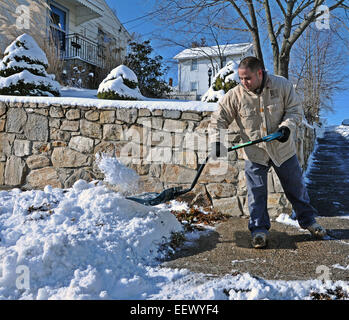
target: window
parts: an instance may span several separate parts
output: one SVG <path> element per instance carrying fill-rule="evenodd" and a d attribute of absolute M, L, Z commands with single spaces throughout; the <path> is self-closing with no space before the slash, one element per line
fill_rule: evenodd
<path fill-rule="evenodd" d="M 196 82 L 190 82 L 190 90 L 193 91 L 197 91 L 198 89 L 198 83 Z"/>
<path fill-rule="evenodd" d="M 105 57 L 104 53 L 105 47 L 105 42 L 106 34 L 102 28 L 100 27 L 98 27 L 98 33 L 97 37 L 98 47 L 97 51 L 98 57 L 103 58 Z"/>
<path fill-rule="evenodd" d="M 62 31 L 66 32 L 66 12 L 52 5 L 51 6 L 51 24 Z"/>
<path fill-rule="evenodd" d="M 198 70 L 198 63 L 197 59 L 192 59 L 191 62 L 191 71 Z"/>
<path fill-rule="evenodd" d="M 57 46 L 61 51 L 65 51 L 65 42 L 67 27 L 66 22 L 67 24 L 67 13 L 59 8 L 53 5 L 50 5 L 51 10 L 50 13 L 50 19 L 51 17 L 50 26 L 51 32 L 53 39 L 55 42 Z"/>
<path fill-rule="evenodd" d="M 99 27 L 98 28 L 98 36 L 97 34 L 98 43 L 102 45 L 104 42 L 104 38 L 105 40 L 106 35 L 103 29 Z"/>

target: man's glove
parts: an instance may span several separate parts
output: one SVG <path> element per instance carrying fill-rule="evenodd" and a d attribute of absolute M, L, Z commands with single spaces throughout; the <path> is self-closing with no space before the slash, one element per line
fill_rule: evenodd
<path fill-rule="evenodd" d="M 280 127 L 278 131 L 276 131 L 281 133 L 281 136 L 278 138 L 277 139 L 278 141 L 283 143 L 287 141 L 289 139 L 290 133 L 290 129 L 288 127 L 284 126 Z"/>
<path fill-rule="evenodd" d="M 218 142 L 213 142 L 211 146 L 212 146 L 211 151 L 211 157 L 214 161 L 215 160 L 219 157 L 225 157 L 227 154 L 227 149 L 222 143 Z"/>

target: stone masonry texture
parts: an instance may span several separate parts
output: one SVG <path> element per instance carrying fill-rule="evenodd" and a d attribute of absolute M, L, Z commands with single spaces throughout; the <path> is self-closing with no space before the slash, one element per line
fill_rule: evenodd
<path fill-rule="evenodd" d="M 0 188 L 43 189 L 47 184 L 53 187 L 66 188 L 71 187 L 78 179 L 93 180 L 103 180 L 104 176 L 96 163 L 96 153 L 117 157 L 123 164 L 135 170 L 140 177 L 140 192 L 160 192 L 167 187 L 180 186 L 186 188 L 190 186 L 200 165 L 205 160 L 210 149 L 207 128 L 210 121 L 211 112 L 202 112 L 187 110 L 154 110 L 130 108 L 103 108 L 34 103 L 8 102 L 0 102 Z M 208 162 L 194 190 L 178 199 L 186 201 L 190 204 L 204 207 L 211 206 L 219 212 L 233 216 L 241 216 L 248 215 L 243 156 L 241 150 L 230 152 L 227 158 Z M 280 183 L 272 168 L 269 175 L 269 193 L 268 204 L 270 216 L 274 216 L 284 212 L 291 213 L 291 207 L 284 194 Z M 314 146 L 315 136 L 314 130 L 305 124 L 299 128 L 296 139 L 298 157 L 304 170 Z M 240 143 L 239 129 L 233 123 L 227 132 L 225 141 L 227 146 Z"/>

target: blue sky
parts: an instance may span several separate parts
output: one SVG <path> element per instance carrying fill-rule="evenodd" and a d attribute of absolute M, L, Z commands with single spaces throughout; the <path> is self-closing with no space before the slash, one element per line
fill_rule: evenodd
<path fill-rule="evenodd" d="M 116 9 L 119 20 L 131 34 L 136 33 L 142 36 L 142 40 L 150 40 L 152 47 L 154 50 L 154 55 L 161 55 L 164 61 L 170 68 L 167 78 L 172 77 L 174 81 L 174 84 L 177 84 L 177 66 L 173 63 L 176 61 L 172 59 L 175 55 L 183 49 L 183 48 L 164 47 L 162 43 L 154 38 L 151 34 L 155 31 L 159 31 L 160 28 L 149 22 L 147 17 L 141 18 L 154 10 L 153 5 L 148 5 L 154 1 L 150 0 L 129 0 L 125 1 L 113 0 L 106 0 L 106 1 L 110 7 Z"/>
<path fill-rule="evenodd" d="M 154 48 L 154 53 L 162 56 L 167 65 L 171 61 L 169 74 L 167 75 L 167 79 L 172 76 L 175 85 L 177 82 L 177 69 L 173 62 L 172 57 L 183 49 L 183 48 L 164 47 L 161 43 L 152 37 L 152 32 L 158 28 L 158 26 L 153 25 L 145 16 L 154 10 L 153 1 L 149 0 L 127 0 L 122 1 L 116 0 L 106 0 L 109 6 L 116 9 L 118 18 L 130 33 L 136 32 L 142 36 L 143 40 L 151 40 L 152 47 Z M 340 92 L 334 96 L 334 113 L 324 113 L 323 115 L 327 120 L 327 125 L 337 125 L 341 123 L 343 119 L 349 119 L 349 79 L 347 82 L 347 90 Z M 349 66 L 345 67 L 349 70 Z"/>

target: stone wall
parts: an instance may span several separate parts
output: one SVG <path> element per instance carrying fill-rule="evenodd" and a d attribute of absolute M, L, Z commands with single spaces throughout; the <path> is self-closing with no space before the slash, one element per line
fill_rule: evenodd
<path fill-rule="evenodd" d="M 91 180 L 104 178 L 95 161 L 95 154 L 100 153 L 116 156 L 126 165 L 136 170 L 140 178 L 140 192 L 149 191 L 160 192 L 165 188 L 176 186 L 189 187 L 195 177 L 197 168 L 206 158 L 208 150 L 208 138 L 207 127 L 209 123 L 211 112 L 184 111 L 172 110 L 124 108 L 104 108 L 35 103 L 7 102 L 0 102 L 0 188 L 8 188 L 19 187 L 23 189 L 42 188 L 46 185 L 62 188 L 69 188 L 79 179 Z M 183 200 L 193 205 L 212 206 L 218 211 L 236 216 L 248 215 L 244 171 L 244 163 L 241 150 L 229 152 L 228 158 L 221 161 L 209 161 L 193 191 L 182 196 L 179 200 Z M 272 168 L 269 175 L 269 207 L 271 215 L 292 211 Z M 310 127 L 302 126 L 297 137 L 300 162 L 304 168 L 314 145 L 314 131 Z M 229 145 L 238 143 L 240 139 L 237 128 L 233 125 L 229 129 L 227 140 Z"/>

